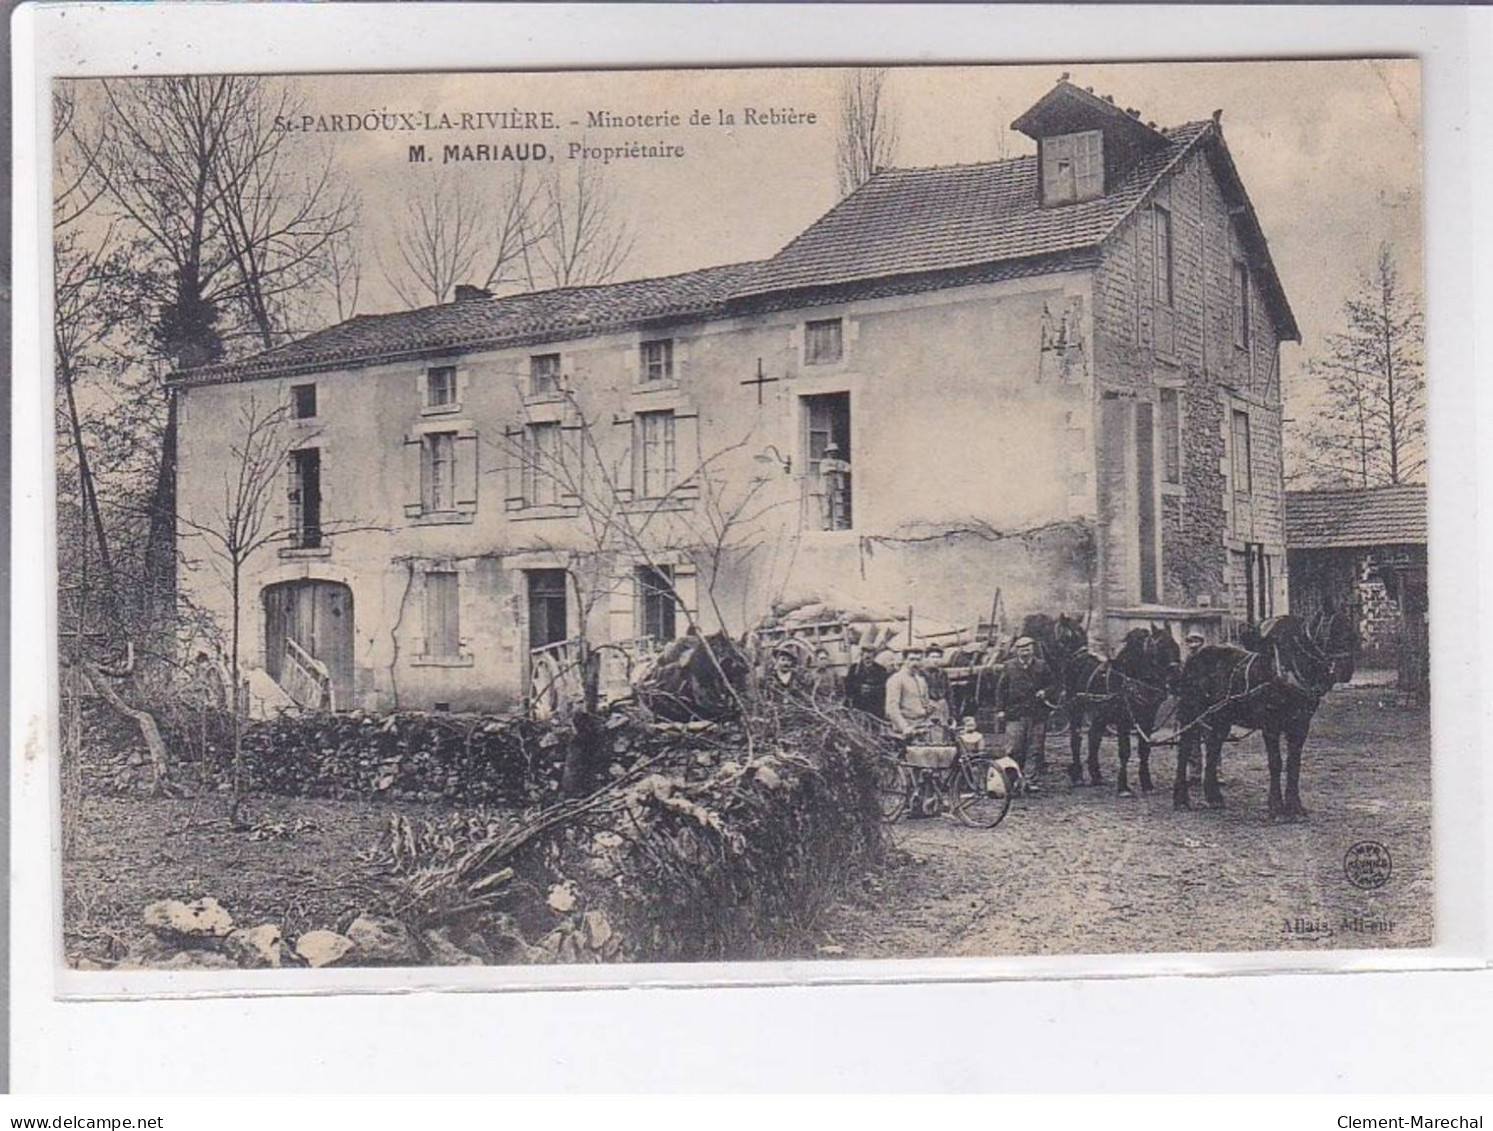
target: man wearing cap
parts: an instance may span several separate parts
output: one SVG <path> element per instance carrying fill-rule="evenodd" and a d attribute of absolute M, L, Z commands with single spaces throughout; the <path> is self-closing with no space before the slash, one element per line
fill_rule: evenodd
<path fill-rule="evenodd" d="M 910 734 L 932 716 L 933 707 L 929 694 L 927 681 L 922 672 L 923 653 L 920 649 L 910 648 L 903 652 L 903 666 L 887 680 L 885 695 L 885 716 L 898 734 Z"/>
<path fill-rule="evenodd" d="M 846 701 L 852 707 L 879 718 L 885 718 L 886 688 L 890 675 L 888 667 L 881 663 L 871 647 L 862 647 L 859 657 L 851 666 L 845 678 Z"/>
<path fill-rule="evenodd" d="M 1015 643 L 1015 658 L 1006 664 L 997 685 L 996 697 L 997 717 L 1007 722 L 1008 754 L 1022 769 L 1028 793 L 1039 792 L 1039 783 L 1046 773 L 1045 743 L 1047 718 L 1052 706 L 1047 701 L 1053 681 L 1051 669 L 1035 652 L 1035 642 L 1029 637 L 1021 637 Z M 1027 767 L 1029 756 L 1033 762 L 1029 773 Z"/>

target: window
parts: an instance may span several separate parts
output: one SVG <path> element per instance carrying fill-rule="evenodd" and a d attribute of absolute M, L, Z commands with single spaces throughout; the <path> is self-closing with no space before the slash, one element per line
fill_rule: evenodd
<path fill-rule="evenodd" d="M 659 498 L 665 496 L 675 485 L 676 472 L 675 415 L 672 410 L 637 414 L 640 461 L 639 487 L 644 498 Z"/>
<path fill-rule="evenodd" d="M 1103 195 L 1104 175 L 1102 135 L 1098 130 L 1045 138 L 1041 142 L 1043 203 L 1049 206 L 1093 200 Z"/>
<path fill-rule="evenodd" d="M 317 417 L 317 390 L 315 384 L 292 386 L 292 416 L 296 419 L 311 419 Z"/>
<path fill-rule="evenodd" d="M 641 375 L 644 382 L 661 382 L 673 380 L 673 342 L 670 338 L 660 340 L 646 341 L 641 344 Z"/>
<path fill-rule="evenodd" d="M 1161 305 L 1169 306 L 1173 305 L 1173 282 L 1172 217 L 1167 209 L 1158 205 L 1153 208 L 1154 226 L 1154 255 L 1156 302 Z"/>
<path fill-rule="evenodd" d="M 843 357 L 843 332 L 841 318 L 806 322 L 805 329 L 804 361 L 806 365 L 838 363 Z"/>
<path fill-rule="evenodd" d="M 454 407 L 457 403 L 456 390 L 456 369 L 452 366 L 431 368 L 427 371 L 426 394 L 426 408 Z"/>
<path fill-rule="evenodd" d="M 1232 454 L 1233 486 L 1235 494 L 1246 495 L 1252 493 L 1252 457 L 1249 416 L 1244 410 L 1234 410 L 1232 418 L 1233 428 L 1233 449 Z"/>
<path fill-rule="evenodd" d="M 671 640 L 675 639 L 676 613 L 672 567 L 639 567 L 636 572 L 638 595 L 638 635 L 659 640 Z"/>
<path fill-rule="evenodd" d="M 320 450 L 316 448 L 295 449 L 291 454 L 289 495 L 290 527 L 290 544 L 291 548 L 310 549 L 321 546 Z"/>
<path fill-rule="evenodd" d="M 560 449 L 561 425 L 555 422 L 528 424 L 524 439 L 524 482 L 523 493 L 525 505 L 553 505 L 559 501 Z"/>
<path fill-rule="evenodd" d="M 1250 274 L 1248 266 L 1243 262 L 1235 261 L 1233 265 L 1232 283 L 1233 287 L 1233 329 L 1235 345 L 1240 348 L 1247 348 L 1250 340 Z"/>
<path fill-rule="evenodd" d="M 449 511 L 454 510 L 455 452 L 455 432 L 450 432 L 426 433 L 422 439 L 421 481 L 422 489 L 422 509 L 427 513 Z"/>
<path fill-rule="evenodd" d="M 1159 394 L 1160 423 L 1162 454 L 1162 483 L 1169 485 L 1181 485 L 1181 470 L 1180 393 L 1177 389 L 1163 388 Z"/>
<path fill-rule="evenodd" d="M 850 393 L 837 393 L 803 397 L 805 489 L 806 495 L 806 521 L 814 530 L 847 530 L 852 528 L 852 486 Z"/>
<path fill-rule="evenodd" d="M 530 386 L 530 394 L 536 396 L 546 396 L 558 393 L 560 385 L 561 365 L 561 354 L 531 355 Z"/>
<path fill-rule="evenodd" d="M 430 571 L 425 574 L 425 653 L 428 657 L 454 659 L 460 656 L 459 583 L 459 575 L 454 571 Z"/>

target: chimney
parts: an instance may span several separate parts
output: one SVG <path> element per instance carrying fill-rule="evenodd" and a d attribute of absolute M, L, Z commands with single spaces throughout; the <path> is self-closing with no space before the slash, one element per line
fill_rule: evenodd
<path fill-rule="evenodd" d="M 456 284 L 453 302 L 458 303 L 493 298 L 492 294 L 489 290 L 469 284 Z"/>

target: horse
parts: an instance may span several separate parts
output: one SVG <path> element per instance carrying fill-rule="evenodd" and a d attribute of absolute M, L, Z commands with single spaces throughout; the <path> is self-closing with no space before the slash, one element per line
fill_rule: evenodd
<path fill-rule="evenodd" d="M 1089 722 L 1087 768 L 1091 784 L 1102 784 L 1098 752 L 1106 731 L 1112 728 L 1117 737 L 1119 749 L 1118 796 L 1133 797 L 1128 775 L 1132 729 L 1137 732 L 1140 789 L 1149 794 L 1154 788 L 1149 766 L 1150 744 L 1147 736 L 1155 730 L 1157 716 L 1181 667 L 1180 647 L 1166 627 L 1154 625 L 1130 629 L 1114 659 L 1106 661 L 1084 649 L 1067 667 L 1063 691 L 1070 722 L 1069 737 L 1071 757 L 1069 775 L 1074 785 L 1083 785 L 1083 766 L 1080 761 L 1081 729 L 1086 715 Z"/>
<path fill-rule="evenodd" d="M 1202 741 L 1207 740 L 1203 787 L 1206 805 L 1219 809 L 1224 803 L 1218 777 L 1222 746 L 1235 725 L 1261 730 L 1267 752 L 1271 779 L 1268 805 L 1271 818 L 1299 819 L 1308 814 L 1301 800 L 1299 782 L 1302 749 L 1319 703 L 1336 678 L 1333 663 L 1297 617 L 1287 615 L 1268 619 L 1258 627 L 1256 651 L 1225 645 L 1204 646 L 1186 660 L 1178 681 L 1179 752 L 1172 798 L 1176 808 L 1191 808 L 1186 768 Z M 1287 744 L 1284 791 L 1282 787 L 1281 737 Z"/>
<path fill-rule="evenodd" d="M 1308 624 L 1307 635 L 1332 663 L 1335 683 L 1347 683 L 1352 681 L 1360 641 L 1358 635 L 1355 616 L 1351 608 L 1337 609 L 1329 596 L 1322 600 L 1321 610 Z"/>

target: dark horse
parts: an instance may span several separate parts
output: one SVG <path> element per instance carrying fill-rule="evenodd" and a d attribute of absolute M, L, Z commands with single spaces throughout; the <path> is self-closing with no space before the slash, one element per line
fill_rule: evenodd
<path fill-rule="evenodd" d="M 1076 786 L 1083 784 L 1083 767 L 1080 762 L 1081 728 L 1086 716 L 1089 722 L 1087 768 L 1091 785 L 1102 783 L 1098 752 L 1107 729 L 1117 735 L 1119 750 L 1118 795 L 1133 796 L 1128 777 L 1132 730 L 1136 732 L 1139 757 L 1139 783 L 1145 793 L 1154 789 L 1149 766 L 1150 744 L 1148 736 L 1154 732 L 1158 712 L 1179 672 L 1182 657 L 1177 642 L 1164 626 L 1131 628 L 1114 659 L 1106 661 L 1086 650 L 1074 658 L 1065 671 L 1064 698 L 1070 721 L 1070 778 Z"/>
<path fill-rule="evenodd" d="M 1178 717 L 1180 744 L 1172 798 L 1177 808 L 1191 807 L 1185 766 L 1196 757 L 1199 742 L 1206 742 L 1203 794 L 1209 807 L 1222 807 L 1223 797 L 1218 778 L 1222 748 L 1234 725 L 1261 730 L 1268 756 L 1270 773 L 1269 813 L 1273 817 L 1298 818 L 1307 815 L 1299 793 L 1301 753 L 1321 697 L 1333 686 L 1334 665 L 1320 645 L 1310 637 L 1300 619 L 1289 615 L 1268 619 L 1259 626 L 1254 650 L 1222 645 L 1205 646 L 1188 658 L 1180 675 Z M 1285 782 L 1282 790 L 1281 736 L 1286 737 Z"/>

